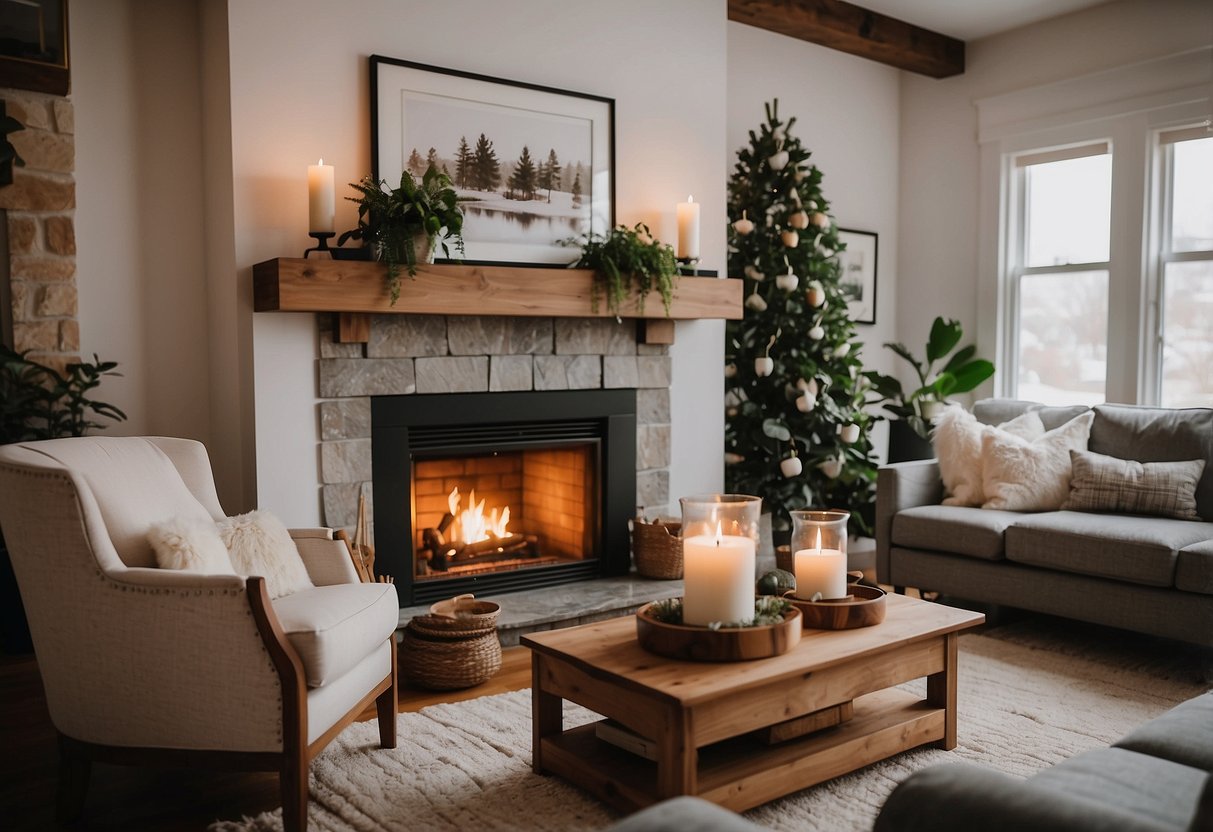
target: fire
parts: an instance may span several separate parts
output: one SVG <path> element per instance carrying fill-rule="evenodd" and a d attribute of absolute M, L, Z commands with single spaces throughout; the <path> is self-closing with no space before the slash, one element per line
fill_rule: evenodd
<path fill-rule="evenodd" d="M 510 518 L 510 509 L 508 505 L 499 511 L 495 506 L 486 517 L 485 512 L 485 499 L 477 503 L 475 489 L 470 492 L 468 509 L 460 509 L 461 498 L 457 486 L 448 496 L 448 506 L 450 514 L 455 518 L 450 531 L 450 539 L 473 543 L 490 539 L 506 537 L 509 533 L 507 529 Z"/>

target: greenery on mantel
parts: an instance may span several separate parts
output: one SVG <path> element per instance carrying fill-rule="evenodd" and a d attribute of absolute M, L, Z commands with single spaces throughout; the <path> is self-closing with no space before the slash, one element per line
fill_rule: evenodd
<path fill-rule="evenodd" d="M 377 181 L 369 176 L 351 185 L 361 196 L 346 198 L 358 205 L 358 227 L 341 234 L 338 246 L 350 239 L 360 240 L 374 251 L 375 256 L 386 264 L 391 303 L 395 305 L 400 293 L 400 271 L 402 264 L 411 276 L 415 275 L 417 262 L 427 262 L 436 242 L 440 242 L 445 257 L 450 257 L 449 240 L 461 256 L 465 250 L 462 232 L 464 213 L 450 177 L 431 166 L 418 182 L 408 170 L 402 172 L 399 188 L 390 188 L 385 180 Z"/>
<path fill-rule="evenodd" d="M 793 606 L 790 602 L 780 597 L 772 596 L 757 596 L 755 600 L 755 613 L 753 618 L 738 622 L 713 622 L 706 627 L 712 630 L 724 628 L 747 628 L 769 626 L 780 623 L 786 614 Z M 679 625 L 683 625 L 683 598 L 671 598 L 655 602 L 649 606 L 647 611 L 650 616 L 659 622 Z"/>
<path fill-rule="evenodd" d="M 116 406 L 89 398 L 90 392 L 100 384 L 104 376 L 121 376 L 116 371 L 117 362 L 101 362 L 95 354 L 93 362 L 79 362 L 67 364 L 63 372 L 30 359 L 27 352 L 18 353 L 0 344 L 0 444 L 84 435 L 89 429 L 104 428 L 106 424 L 94 420 L 93 416 L 119 421 L 127 419 L 125 413 Z"/>
<path fill-rule="evenodd" d="M 595 272 L 591 298 L 592 311 L 598 312 L 601 296 L 605 294 L 609 311 L 618 315 L 629 294 L 634 292 L 637 311 L 643 312 L 645 296 L 655 288 L 661 296 L 667 318 L 670 311 L 678 265 L 673 248 L 654 239 L 647 225 L 639 222 L 633 229 L 620 224 L 605 235 L 591 233 L 562 241 L 563 245 L 580 246 L 583 254 L 569 267 L 591 269 Z"/>
<path fill-rule="evenodd" d="M 929 439 L 931 420 L 939 406 L 944 403 L 949 395 L 970 392 L 993 375 L 996 369 L 990 361 L 975 357 L 977 347 L 971 344 L 955 352 L 938 373 L 932 374 L 935 363 L 944 359 L 959 343 L 964 334 L 959 321 L 937 317 L 933 323 L 925 350 L 925 360 L 919 360 L 902 343 L 884 343 L 886 347 L 908 362 L 914 370 L 920 385 L 917 389 L 907 394 L 897 379 L 883 375 L 875 376 L 874 389 L 885 398 L 884 409 L 906 421 L 922 439 Z"/>

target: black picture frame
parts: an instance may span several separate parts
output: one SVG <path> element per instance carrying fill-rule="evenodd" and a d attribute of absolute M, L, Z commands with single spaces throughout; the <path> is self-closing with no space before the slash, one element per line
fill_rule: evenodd
<path fill-rule="evenodd" d="M 66 96 L 70 93 L 70 78 L 68 24 L 68 0 L 41 0 L 37 3 L 4 3 L 5 11 L 3 24 L 0 28 L 0 86 Z"/>
<path fill-rule="evenodd" d="M 370 56 L 372 176 L 395 187 L 404 168 L 422 174 L 431 160 L 445 168 L 465 202 L 464 262 L 521 265 L 567 266 L 579 257 L 580 248 L 558 245 L 559 241 L 587 233 L 606 233 L 615 223 L 614 99 L 375 55 Z M 491 159 L 496 159 L 498 178 L 494 183 Z M 522 148 L 534 169 L 528 175 Z M 557 170 L 555 178 L 544 172 Z"/>
<path fill-rule="evenodd" d="M 839 283 L 848 301 L 848 310 L 854 323 L 872 325 L 876 324 L 878 261 L 878 234 L 873 232 L 839 228 L 839 240 L 847 245 L 838 255 L 840 264 Z"/>

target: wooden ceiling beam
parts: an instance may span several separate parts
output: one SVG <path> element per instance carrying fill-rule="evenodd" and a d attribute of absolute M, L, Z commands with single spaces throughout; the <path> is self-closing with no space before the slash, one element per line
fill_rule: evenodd
<path fill-rule="evenodd" d="M 728 0 L 728 20 L 754 26 L 880 62 L 901 69 L 937 78 L 944 78 L 964 73 L 965 45 L 963 41 L 839 0 Z"/>

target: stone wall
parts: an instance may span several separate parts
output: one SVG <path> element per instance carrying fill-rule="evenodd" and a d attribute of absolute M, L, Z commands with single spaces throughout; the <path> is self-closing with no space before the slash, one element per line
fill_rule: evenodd
<path fill-rule="evenodd" d="M 0 88 L 8 114 L 22 123 L 26 129 L 9 134 L 9 139 L 25 162 L 25 167 L 14 167 L 14 183 L 0 187 L 0 210 L 6 211 L 14 349 L 20 351 L 31 350 L 39 361 L 60 367 L 79 358 L 80 338 L 77 316 L 74 159 L 74 113 L 71 101 L 64 97 Z"/>
<path fill-rule="evenodd" d="M 359 492 L 371 499 L 371 430 L 370 397 L 379 395 L 618 388 L 637 389 L 637 504 L 664 513 L 669 503 L 671 361 L 667 347 L 637 344 L 635 322 L 598 319 L 374 315 L 368 344 L 341 344 L 333 342 L 330 315 L 320 315 L 319 393 L 321 438 L 321 473 L 325 524 L 340 529 L 354 525 Z"/>

